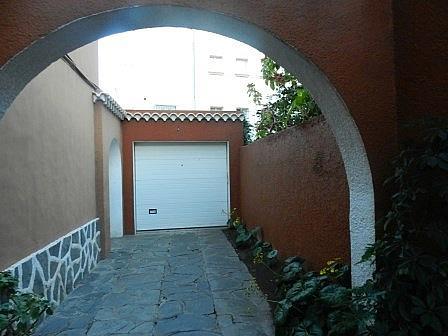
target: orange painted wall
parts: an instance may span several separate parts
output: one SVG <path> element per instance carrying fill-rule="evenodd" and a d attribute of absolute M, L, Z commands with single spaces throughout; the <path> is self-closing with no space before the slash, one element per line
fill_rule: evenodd
<path fill-rule="evenodd" d="M 262 226 L 264 239 L 273 244 L 283 257 L 297 255 L 304 257 L 314 269 L 319 269 L 327 260 L 339 257 L 350 264 L 349 209 L 348 187 L 341 156 L 332 134 L 326 122 L 322 117 L 301 126 L 290 128 L 279 133 L 257 141 L 241 149 L 241 211 L 244 222 L 250 227 Z"/>
<path fill-rule="evenodd" d="M 240 208 L 240 150 L 243 143 L 243 128 L 241 122 L 225 121 L 200 121 L 173 121 L 160 121 L 156 122 L 152 121 L 139 121 L 133 120 L 122 122 L 123 160 L 123 178 L 124 234 L 134 234 L 134 208 L 133 185 L 133 141 L 229 141 L 230 190 L 231 207 Z"/>
<path fill-rule="evenodd" d="M 397 149 L 396 89 L 395 82 L 393 1 L 353 0 L 336 1 L 318 0 L 283 1 L 261 0 L 233 0 L 219 1 L 197 0 L 85 0 L 81 1 L 61 0 L 35 0 L 29 1 L 0 1 L 0 66 L 29 45 L 59 27 L 80 18 L 119 8 L 131 6 L 158 4 L 176 5 L 203 9 L 224 14 L 253 24 L 267 30 L 299 51 L 323 71 L 342 97 L 353 117 L 363 139 L 372 171 L 378 215 L 381 213 L 382 203 L 387 198 L 381 186 L 390 169 L 389 162 Z"/>
<path fill-rule="evenodd" d="M 436 116 L 447 116 L 448 110 L 448 1 L 442 0 L 421 1 L 417 0 L 410 0 L 406 1 L 394 1 L 395 52 L 398 117 L 401 140 L 405 140 L 410 135 L 405 126 L 415 120 L 429 115 Z"/>
<path fill-rule="evenodd" d="M 262 27 L 301 52 L 309 61 L 314 63 L 323 71 L 342 97 L 355 121 L 363 140 L 371 167 L 374 184 L 377 215 L 381 215 L 389 197 L 382 186 L 384 179 L 390 172 L 390 159 L 397 152 L 399 139 L 397 132 L 410 115 L 418 117 L 436 114 L 448 114 L 447 90 L 444 90 L 447 70 L 446 51 L 448 1 L 444 0 L 423 1 L 419 0 L 383 0 L 349 0 L 339 1 L 317 0 L 283 1 L 261 0 L 227 0 L 223 1 L 191 0 L 86 0 L 79 1 L 61 0 L 18 0 L 14 1 L 0 1 L 0 67 L 34 42 L 67 23 L 106 11 L 131 6 L 158 4 L 176 5 L 203 9 L 224 14 Z"/>

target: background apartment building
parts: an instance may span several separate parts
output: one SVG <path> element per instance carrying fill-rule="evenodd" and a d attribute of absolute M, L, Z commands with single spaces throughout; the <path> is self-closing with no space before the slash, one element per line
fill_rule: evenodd
<path fill-rule="evenodd" d="M 261 77 L 261 59 L 265 56 L 255 49 L 247 45 L 223 36 L 203 31 L 181 28 L 154 28 L 114 35 L 100 40 L 99 45 L 100 73 L 100 85 L 106 92 L 110 92 L 123 108 L 141 110 L 207 110 L 218 111 L 241 110 L 249 113 L 250 119 L 254 121 L 256 106 L 247 95 L 247 84 L 253 83 L 264 92 L 269 92 Z"/>

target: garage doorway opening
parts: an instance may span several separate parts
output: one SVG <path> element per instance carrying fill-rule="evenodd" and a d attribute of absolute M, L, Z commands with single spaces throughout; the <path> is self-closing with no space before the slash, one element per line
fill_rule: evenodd
<path fill-rule="evenodd" d="M 204 10 L 179 6 L 161 5 L 150 5 L 115 9 L 69 22 L 33 43 L 4 65 L 0 70 L 0 117 L 5 113 L 12 102 L 28 82 L 53 62 L 69 52 L 106 36 L 130 30 L 157 27 L 182 27 L 209 31 L 229 37 L 250 45 L 269 56 L 290 72 L 301 79 L 303 83 L 309 90 L 324 114 L 336 139 L 344 162 L 350 194 L 350 229 L 352 276 L 352 284 L 361 284 L 370 277 L 371 270 L 367 264 L 359 264 L 365 247 L 374 242 L 375 234 L 374 192 L 369 162 L 360 133 L 342 98 L 323 72 L 298 51 L 278 38 L 272 33 L 251 23 L 218 13 Z"/>
<path fill-rule="evenodd" d="M 120 147 L 118 142 L 115 138 L 110 145 L 109 156 L 109 207 L 110 229 L 110 236 L 114 238 L 123 236 L 123 204 L 122 181 L 122 163 Z"/>
<path fill-rule="evenodd" d="M 168 229 L 177 229 L 225 226 L 228 218 L 230 199 L 228 142 L 149 142 L 134 142 L 134 209 L 135 231 L 142 231 Z"/>

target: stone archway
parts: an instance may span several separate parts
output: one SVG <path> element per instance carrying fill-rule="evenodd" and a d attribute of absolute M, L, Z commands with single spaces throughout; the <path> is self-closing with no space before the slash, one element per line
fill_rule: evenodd
<path fill-rule="evenodd" d="M 167 26 L 192 28 L 209 31 L 229 37 L 250 45 L 273 58 L 292 73 L 298 76 L 310 91 L 322 110 L 334 134 L 343 158 L 350 192 L 350 227 L 352 270 L 352 280 L 354 284 L 361 284 L 372 274 L 368 265 L 358 264 L 365 247 L 373 242 L 375 234 L 374 224 L 375 220 L 374 191 L 370 167 L 365 148 L 358 128 L 342 98 L 323 72 L 298 51 L 269 32 L 255 25 L 225 15 L 203 10 L 177 6 L 161 5 L 120 8 L 81 18 L 66 24 L 38 40 L 9 61 L 0 70 L 0 119 L 17 95 L 30 80 L 50 64 L 68 52 L 108 35 L 136 29 Z"/>
<path fill-rule="evenodd" d="M 113 238 L 123 236 L 123 211 L 122 176 L 122 163 L 120 147 L 118 142 L 115 138 L 111 144 L 109 150 L 109 174 L 108 178 L 109 182 L 108 184 L 109 202 L 109 212 L 110 232 L 110 236 Z"/>

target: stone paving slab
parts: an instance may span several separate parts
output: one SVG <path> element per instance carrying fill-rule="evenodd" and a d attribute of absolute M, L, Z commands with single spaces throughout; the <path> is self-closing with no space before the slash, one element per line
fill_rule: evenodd
<path fill-rule="evenodd" d="M 113 239 L 110 258 L 101 262 L 65 300 L 56 310 L 55 314 L 46 318 L 36 331 L 34 336 L 77 336 L 81 335 L 96 336 L 108 335 L 185 336 L 273 336 L 274 332 L 270 309 L 264 297 L 254 285 L 254 280 L 220 229 L 196 229 L 188 230 L 160 231 Z"/>

